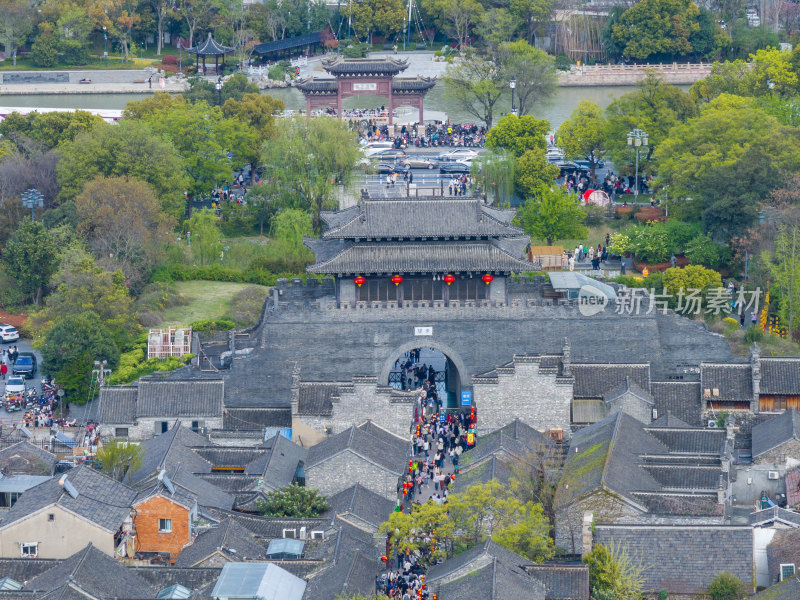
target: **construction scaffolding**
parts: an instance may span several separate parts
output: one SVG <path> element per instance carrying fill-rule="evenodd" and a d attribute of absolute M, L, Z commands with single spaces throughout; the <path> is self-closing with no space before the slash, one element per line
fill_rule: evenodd
<path fill-rule="evenodd" d="M 148 359 L 154 358 L 163 359 L 174 356 L 179 357 L 190 353 L 191 349 L 192 331 L 191 327 L 172 328 L 172 327 L 167 329 L 153 329 L 149 330 L 148 339 Z"/>
<path fill-rule="evenodd" d="M 556 10 L 554 19 L 555 35 L 555 44 L 554 53 L 559 54 L 563 53 L 573 61 L 578 61 L 582 63 L 591 58 L 602 60 L 606 58 L 606 52 L 602 38 L 608 16 L 608 11 L 600 9 L 586 9 L 584 10 Z"/>

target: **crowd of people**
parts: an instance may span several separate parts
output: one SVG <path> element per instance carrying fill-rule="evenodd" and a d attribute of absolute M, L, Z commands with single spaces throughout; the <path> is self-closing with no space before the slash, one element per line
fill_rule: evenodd
<path fill-rule="evenodd" d="M 450 493 L 449 489 L 459 471 L 459 461 L 462 453 L 469 449 L 467 432 L 476 426 L 475 412 L 443 413 L 443 402 L 436 384 L 437 371 L 432 365 L 421 362 L 420 349 L 408 352 L 396 362 L 394 371 L 402 374 L 401 382 L 402 389 L 416 390 L 410 434 L 412 456 L 409 462 L 409 470 L 398 484 L 399 510 L 410 510 L 426 502 L 446 504 Z M 425 555 L 420 550 L 400 552 L 390 560 L 386 559 L 390 570 L 376 576 L 376 594 L 385 596 L 395 600 L 426 600 L 430 598 L 425 581 Z M 423 547 L 430 547 L 432 540 L 423 533 Z"/>
<path fill-rule="evenodd" d="M 385 141 L 392 141 L 397 149 L 410 146 L 423 147 L 441 146 L 454 147 L 481 147 L 485 144 L 486 128 L 475 124 L 453 124 L 449 122 L 437 121 L 424 126 L 424 131 L 421 131 L 418 123 L 407 125 L 402 125 L 398 133 L 390 133 L 389 125 L 380 125 L 368 120 L 366 127 L 362 127 L 361 136 L 366 142 Z"/>

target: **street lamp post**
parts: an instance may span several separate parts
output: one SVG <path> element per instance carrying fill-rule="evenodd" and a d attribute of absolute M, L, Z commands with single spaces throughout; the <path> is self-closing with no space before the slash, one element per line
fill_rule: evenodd
<path fill-rule="evenodd" d="M 509 81 L 509 86 L 511 90 L 511 112 L 515 117 L 517 114 L 517 112 L 514 101 L 514 92 L 516 85 L 516 79 L 514 78 Z"/>
<path fill-rule="evenodd" d="M 107 40 L 107 29 L 104 25 L 103 29 L 104 39 L 104 56 L 105 66 L 107 69 L 108 65 L 108 61 Z"/>
<path fill-rule="evenodd" d="M 34 207 L 43 207 L 44 196 L 36 189 L 31 188 L 21 194 L 22 204 L 27 208 L 31 208 L 31 218 L 33 222 L 35 218 Z"/>
<path fill-rule="evenodd" d="M 637 128 L 627 133 L 627 144 L 630 146 L 634 146 L 636 151 L 635 166 L 635 181 L 634 194 L 635 198 L 634 202 L 638 205 L 639 187 L 638 169 L 639 159 L 639 150 L 641 146 L 648 147 L 648 134 L 641 129 Z"/>
<path fill-rule="evenodd" d="M 218 103 L 221 107 L 222 103 L 222 98 L 221 94 L 222 86 L 221 76 L 216 83 L 215 87 L 218 93 Z"/>

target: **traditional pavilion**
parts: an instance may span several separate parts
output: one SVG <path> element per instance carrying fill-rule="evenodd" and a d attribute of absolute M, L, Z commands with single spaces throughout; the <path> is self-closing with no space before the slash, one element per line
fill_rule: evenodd
<path fill-rule="evenodd" d="M 198 70 L 199 73 L 206 74 L 206 56 L 213 56 L 215 61 L 214 70 L 215 75 L 220 73 L 220 68 L 219 59 L 222 58 L 222 66 L 224 70 L 225 55 L 232 53 L 234 49 L 230 47 L 222 46 L 214 40 L 211 32 L 209 32 L 207 39 L 191 48 L 185 49 L 188 53 L 196 55 L 196 63 L 198 66 L 202 59 L 202 71 Z"/>
<path fill-rule="evenodd" d="M 324 212 L 320 214 L 327 228 L 320 239 L 305 238 L 304 243 L 314 252 L 317 262 L 307 269 L 309 273 L 334 275 L 337 303 L 355 306 L 359 302 L 390 302 L 402 306 L 409 302 L 447 305 L 457 301 L 461 303 L 507 302 L 506 278 L 512 273 L 531 271 L 534 265 L 525 259 L 529 238 L 518 228 L 510 224 L 515 212 L 491 207 L 474 197 L 434 197 L 430 198 L 364 198 L 359 205 L 337 212 Z"/>
<path fill-rule="evenodd" d="M 389 57 L 353 59 L 338 56 L 332 59 L 323 60 L 322 66 L 334 78 L 308 78 L 297 82 L 296 86 L 305 96 L 308 113 L 317 108 L 334 108 L 338 116 L 342 117 L 342 99 L 357 95 L 379 95 L 387 98 L 387 113 L 389 125 L 393 123 L 393 109 L 399 106 L 411 106 L 419 110 L 419 124 L 424 122 L 423 104 L 425 95 L 436 83 L 435 78 L 423 77 L 396 77 L 409 66 L 407 61 Z"/>

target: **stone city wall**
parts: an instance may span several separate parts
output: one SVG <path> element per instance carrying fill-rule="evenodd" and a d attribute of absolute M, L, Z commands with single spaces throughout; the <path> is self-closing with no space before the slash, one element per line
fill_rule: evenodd
<path fill-rule="evenodd" d="M 145 82 L 156 71 L 152 69 L 142 69 L 140 70 L 97 70 L 53 71 L 0 71 L 0 85 L 28 85 L 51 84 L 79 84 L 81 80 L 90 80 L 94 83 L 126 83 Z"/>
<path fill-rule="evenodd" d="M 570 71 L 558 73 L 558 85 L 562 87 L 605 86 L 634 86 L 641 82 L 646 76 L 649 71 L 654 71 L 663 78 L 666 83 L 677 85 L 690 85 L 697 81 L 706 77 L 710 74 L 712 65 L 708 63 L 688 64 L 673 63 L 665 65 L 599 65 L 572 67 Z"/>

